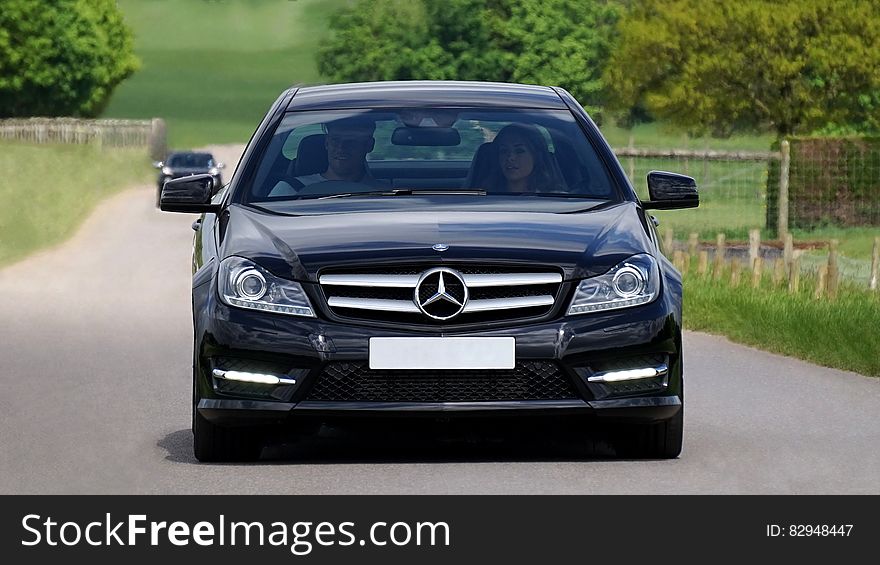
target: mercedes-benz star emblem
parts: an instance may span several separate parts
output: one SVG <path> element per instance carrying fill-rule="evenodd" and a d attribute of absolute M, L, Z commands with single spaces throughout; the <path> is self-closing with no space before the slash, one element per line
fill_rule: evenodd
<path fill-rule="evenodd" d="M 464 309 L 468 300 L 468 290 L 464 282 L 463 276 L 455 270 L 443 267 L 439 267 L 423 272 L 414 290 L 414 300 L 419 308 L 425 315 L 438 320 L 447 320 L 461 313 Z"/>
<path fill-rule="evenodd" d="M 449 249 L 449 246 L 446 244 L 439 243 L 432 246 L 432 249 L 438 252 L 443 252 Z"/>

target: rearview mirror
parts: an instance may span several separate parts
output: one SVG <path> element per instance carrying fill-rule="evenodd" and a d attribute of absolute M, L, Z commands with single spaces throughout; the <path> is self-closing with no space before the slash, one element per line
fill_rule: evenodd
<path fill-rule="evenodd" d="M 650 201 L 643 203 L 644 209 L 678 209 L 699 207 L 699 198 L 695 178 L 675 173 L 659 171 L 650 171 L 647 176 L 647 181 Z"/>
<path fill-rule="evenodd" d="M 199 174 L 166 181 L 162 189 L 160 200 L 160 210 L 171 212 L 189 212 L 196 213 L 215 212 L 219 210 L 219 206 L 211 203 L 214 190 L 214 184 L 213 177 L 209 174 Z"/>
<path fill-rule="evenodd" d="M 455 128 L 437 127 L 399 127 L 394 130 L 391 139 L 392 145 L 415 146 L 456 146 L 461 144 L 461 138 L 459 132 Z"/>

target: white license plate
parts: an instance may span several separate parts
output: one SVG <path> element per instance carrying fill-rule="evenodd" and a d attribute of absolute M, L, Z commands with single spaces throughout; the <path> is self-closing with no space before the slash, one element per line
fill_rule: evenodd
<path fill-rule="evenodd" d="M 369 338 L 369 368 L 374 369 L 512 369 L 515 365 L 515 339 L 511 337 L 418 337 L 409 338 L 390 337 L 386 338 Z"/>

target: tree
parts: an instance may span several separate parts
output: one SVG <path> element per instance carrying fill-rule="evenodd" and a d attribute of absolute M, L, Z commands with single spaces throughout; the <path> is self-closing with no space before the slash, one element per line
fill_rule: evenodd
<path fill-rule="evenodd" d="M 318 56 L 319 70 L 333 81 L 433 79 L 481 80 L 559 85 L 569 90 L 582 102 L 596 111 L 602 102 L 602 69 L 609 52 L 619 11 L 618 2 L 595 0 L 363 0 L 338 13 L 331 19 L 332 38 Z"/>
<path fill-rule="evenodd" d="M 729 0 L 709 2 L 702 0 L 638 0 L 619 23 L 619 35 L 605 75 L 614 108 L 625 111 L 643 104 L 653 115 L 696 133 L 711 133 L 724 136 L 738 132 L 770 130 L 780 136 L 808 132 L 835 125 L 858 123 L 871 130 L 880 126 L 880 48 L 880 3 L 854 0 Z"/>
<path fill-rule="evenodd" d="M 132 36 L 113 0 L 58 0 L 48 3 L 31 0 L 4 0 L 0 14 L 0 117 L 37 116 L 96 116 L 104 109 L 115 87 L 137 69 L 139 63 L 133 52 Z"/>

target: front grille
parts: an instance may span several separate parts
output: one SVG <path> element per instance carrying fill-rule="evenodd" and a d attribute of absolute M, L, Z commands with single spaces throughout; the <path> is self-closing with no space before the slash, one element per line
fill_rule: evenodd
<path fill-rule="evenodd" d="M 561 400 L 578 398 L 577 394 L 566 376 L 555 363 L 542 361 L 530 362 L 519 362 L 512 370 L 370 370 L 368 364 L 359 362 L 336 362 L 328 364 L 320 374 L 306 400 L 320 401 L 355 402 L 473 402 L 535 400 Z"/>
<path fill-rule="evenodd" d="M 553 307 L 562 283 L 562 274 L 549 269 L 441 264 L 437 265 L 391 267 L 386 269 L 370 268 L 355 270 L 332 270 L 321 273 L 319 280 L 330 310 L 338 316 L 362 320 L 434 325 L 445 324 L 470 324 L 541 317 L 549 313 Z M 422 274 L 436 267 L 452 268 L 453 274 L 446 273 L 445 291 L 455 302 L 434 302 L 432 315 L 426 315 L 419 306 L 419 302 L 424 305 L 437 290 L 437 285 L 423 283 L 417 296 L 415 291 Z M 464 300 L 463 285 L 467 287 L 468 300 Z M 458 301 L 464 303 L 459 309 Z"/>

